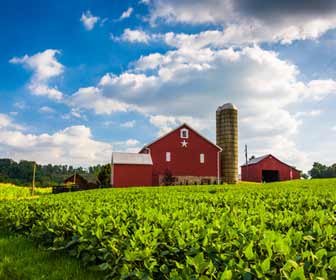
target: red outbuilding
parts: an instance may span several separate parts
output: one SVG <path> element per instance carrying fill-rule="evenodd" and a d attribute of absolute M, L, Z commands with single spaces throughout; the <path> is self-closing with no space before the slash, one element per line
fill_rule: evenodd
<path fill-rule="evenodd" d="M 153 163 L 150 154 L 124 153 L 112 152 L 111 177 L 111 185 L 115 187 L 141 186 L 152 186 L 152 171 Z"/>
<path fill-rule="evenodd" d="M 217 183 L 220 178 L 220 156 L 221 148 L 217 146 L 186 124 L 184 124 L 147 145 L 137 154 L 128 154 L 131 160 L 125 160 L 124 163 L 120 160 L 116 161 L 116 156 L 122 155 L 122 153 L 113 153 L 112 160 L 112 185 L 115 187 L 127 186 L 164 185 L 173 185 L 204 184 Z M 147 164 L 140 164 L 142 159 Z M 141 158 L 146 156 L 146 160 Z"/>
<path fill-rule="evenodd" d="M 248 163 L 241 166 L 241 177 L 242 181 L 259 182 L 265 182 L 284 181 L 289 180 L 300 179 L 300 171 L 293 167 L 281 161 L 272 155 L 268 154 L 260 157 L 251 159 Z"/>

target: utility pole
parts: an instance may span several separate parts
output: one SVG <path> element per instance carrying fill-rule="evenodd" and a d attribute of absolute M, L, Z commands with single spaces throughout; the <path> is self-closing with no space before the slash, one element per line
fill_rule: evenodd
<path fill-rule="evenodd" d="M 246 168 L 247 178 L 248 176 L 248 148 L 246 143 L 245 145 L 245 156 L 246 164 Z"/>
<path fill-rule="evenodd" d="M 33 173 L 32 186 L 31 193 L 32 197 L 34 195 L 35 187 L 35 182 L 36 168 L 36 164 L 34 161 L 33 168 Z"/>

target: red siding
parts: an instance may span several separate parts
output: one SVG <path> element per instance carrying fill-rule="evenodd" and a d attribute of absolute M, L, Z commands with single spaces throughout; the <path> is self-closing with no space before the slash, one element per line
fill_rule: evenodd
<path fill-rule="evenodd" d="M 158 175 L 163 175 L 167 169 L 172 173 L 173 176 L 213 176 L 217 177 L 218 168 L 218 158 L 219 148 L 214 145 L 188 127 L 189 126 L 183 126 L 178 129 L 173 131 L 164 137 L 153 143 L 148 146 L 153 162 L 153 184 L 158 186 Z M 189 137 L 185 139 L 180 138 L 180 130 L 183 128 L 187 128 L 189 132 Z M 171 162 L 166 162 L 166 152 L 171 152 Z M 205 163 L 200 163 L 200 155 L 202 152 L 205 156 Z M 184 139 L 188 142 L 187 147 L 182 147 L 181 143 Z"/>
<path fill-rule="evenodd" d="M 152 165 L 146 165 L 116 164 L 112 165 L 113 171 L 113 187 L 117 187 L 144 186 L 152 186 Z"/>
<path fill-rule="evenodd" d="M 246 166 L 242 166 L 241 169 L 242 181 L 258 182 L 262 182 L 262 170 L 278 170 L 279 172 L 280 181 L 300 179 L 300 172 L 294 168 L 280 161 L 273 156 L 270 156 L 257 163 Z M 291 173 L 292 171 L 292 177 Z"/>

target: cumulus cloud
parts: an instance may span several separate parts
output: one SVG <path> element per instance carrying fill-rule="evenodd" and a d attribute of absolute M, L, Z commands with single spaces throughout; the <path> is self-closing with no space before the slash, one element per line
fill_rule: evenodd
<path fill-rule="evenodd" d="M 295 40 L 316 39 L 329 30 L 336 28 L 336 6 L 334 2 L 329 0 L 319 1 L 302 0 L 298 1 L 278 1 L 256 0 L 211 0 L 207 1 L 197 0 L 193 1 L 189 0 L 155 0 L 149 3 L 151 12 L 150 19 L 152 23 L 162 20 L 168 23 L 211 24 L 216 25 L 222 25 L 224 30 L 218 33 L 224 37 L 221 41 L 226 40 L 230 40 L 230 42 L 250 43 L 263 42 L 267 41 L 272 42 L 280 42 L 286 44 L 290 43 Z"/>
<path fill-rule="evenodd" d="M 60 53 L 60 50 L 48 49 L 43 52 L 40 52 L 36 54 L 31 56 L 25 55 L 22 57 L 16 57 L 12 58 L 9 62 L 13 64 L 22 64 L 26 68 L 32 71 L 33 74 L 28 87 L 32 94 L 40 96 L 45 96 L 49 98 L 54 100 L 59 101 L 63 98 L 63 93 L 54 86 L 50 85 L 52 79 L 61 75 L 64 71 L 64 66 L 57 61 L 56 55 Z"/>
<path fill-rule="evenodd" d="M 110 161 L 110 157 L 112 150 L 130 151 L 130 150 L 139 149 L 140 142 L 135 139 L 129 139 L 122 141 L 108 143 L 95 140 L 92 134 L 91 129 L 83 125 L 71 126 L 51 134 L 46 133 L 38 134 L 24 133 L 19 125 L 14 123 L 11 118 L 4 114 L 0 114 L 0 152 L 2 156 L 19 160 L 23 159 L 34 160 L 40 163 L 46 164 L 50 163 L 57 164 L 69 164 L 79 166 L 87 166 L 97 164 L 106 163 Z"/>
<path fill-rule="evenodd" d="M 101 91 L 99 87 L 90 87 L 86 88 L 81 88 L 75 93 L 70 97 L 68 101 L 69 105 L 79 109 L 90 109 L 94 111 L 98 114 L 110 114 L 118 112 L 136 111 L 137 109 L 135 105 L 131 105 L 127 103 L 123 102 L 117 100 L 112 98 L 108 98 L 101 94 Z"/>
<path fill-rule="evenodd" d="M 73 126 L 52 134 L 25 134 L 16 130 L 0 130 L 0 150 L 9 157 L 16 159 L 27 159 L 34 160 L 40 163 L 68 164 L 88 166 L 89 164 L 104 163 L 109 161 L 109 155 L 112 149 L 111 144 L 93 140 L 92 137 L 91 130 L 84 126 Z"/>
<path fill-rule="evenodd" d="M 12 119 L 12 118 L 5 114 L 0 113 L 0 129 L 9 129 L 23 130 L 23 127 L 20 125 L 15 123 Z"/>
<path fill-rule="evenodd" d="M 201 119 L 189 116 L 179 116 L 159 115 L 153 115 L 148 117 L 151 124 L 158 128 L 158 136 L 161 136 L 167 133 L 178 126 L 184 123 L 186 123 L 190 125 L 195 129 L 200 131 L 205 130 L 209 130 L 210 128 L 214 128 L 214 126 L 208 124 L 210 123 L 206 120 Z"/>
<path fill-rule="evenodd" d="M 93 14 L 89 10 L 84 13 L 82 13 L 80 20 L 83 24 L 86 30 L 90 31 L 94 28 L 96 24 L 100 19 L 99 17 L 91 15 Z"/>
<path fill-rule="evenodd" d="M 150 123 L 157 127 L 160 135 L 182 123 L 187 122 L 197 129 L 214 139 L 214 112 L 219 105 L 229 101 L 234 103 L 239 107 L 241 144 L 250 143 L 251 149 L 263 153 L 283 153 L 283 149 L 288 153 L 287 158 L 294 161 L 294 156 L 303 163 L 306 156 L 296 148 L 294 138 L 300 127 L 301 123 L 300 119 L 289 111 L 287 107 L 314 98 L 324 98 L 333 93 L 334 80 L 319 80 L 304 82 L 299 79 L 299 70 L 294 64 L 279 58 L 277 53 L 264 50 L 257 46 L 237 49 L 229 48 L 212 49 L 208 48 L 181 48 L 169 51 L 164 54 L 152 54 L 142 57 L 133 64 L 134 68 L 119 75 L 109 74 L 104 75 L 96 87 L 90 88 L 89 93 L 81 92 L 75 94 L 74 99 L 79 107 L 92 110 L 100 114 L 110 114 L 114 112 L 136 111 L 145 115 L 149 118 Z M 101 100 L 101 105 L 97 104 L 97 100 Z M 112 106 L 107 106 L 109 101 Z M 289 148 L 284 149 L 286 144 Z"/>
<path fill-rule="evenodd" d="M 121 36 L 119 37 L 112 35 L 111 34 L 111 39 L 115 41 L 121 41 L 135 43 L 143 43 L 147 44 L 151 38 L 152 37 L 145 32 L 141 30 L 134 30 L 127 28 L 126 28 Z"/>
<path fill-rule="evenodd" d="M 120 21 L 121 20 L 128 18 L 132 15 L 133 9 L 134 8 L 130 7 L 125 11 L 124 11 L 120 17 Z"/>

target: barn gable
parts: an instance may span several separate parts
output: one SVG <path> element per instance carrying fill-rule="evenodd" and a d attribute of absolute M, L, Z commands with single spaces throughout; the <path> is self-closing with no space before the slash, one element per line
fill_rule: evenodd
<path fill-rule="evenodd" d="M 183 124 L 167 133 L 162 136 L 158 138 L 152 142 L 146 145 L 141 149 L 139 153 L 143 153 L 144 152 L 153 145 L 162 140 L 166 138 L 177 131 L 180 130 L 186 129 L 192 131 L 192 132 L 200 137 L 211 145 L 214 146 L 219 151 L 223 150 L 219 146 L 215 144 L 204 136 L 192 128 L 192 127 L 185 123 L 183 123 Z"/>
<path fill-rule="evenodd" d="M 301 172 L 295 167 L 290 165 L 280 160 L 271 154 L 266 154 L 268 155 L 265 155 L 251 159 L 249 160 L 247 164 L 246 163 L 242 165 L 241 166 L 241 167 L 249 165 L 257 164 L 267 159 L 273 159 L 280 163 L 281 164 L 285 165 L 290 168 L 295 169 L 295 170 Z"/>
<path fill-rule="evenodd" d="M 160 185 L 165 184 L 164 179 L 169 173 L 174 179 L 174 184 L 201 184 L 205 182 L 211 183 L 218 182 L 220 177 L 220 156 L 221 148 L 213 143 L 188 125 L 183 123 L 182 125 L 173 130 L 145 146 L 139 153 L 144 153 L 151 154 L 153 162 L 153 185 Z"/>
<path fill-rule="evenodd" d="M 268 154 L 257 158 L 251 159 L 248 163 L 241 166 L 241 173 L 243 181 L 260 182 L 264 182 L 283 181 L 287 180 L 300 179 L 300 171 L 293 167 L 281 161 L 272 155 Z"/>

